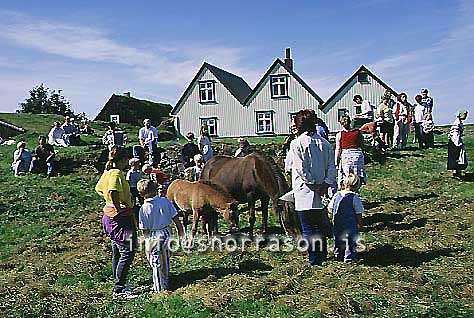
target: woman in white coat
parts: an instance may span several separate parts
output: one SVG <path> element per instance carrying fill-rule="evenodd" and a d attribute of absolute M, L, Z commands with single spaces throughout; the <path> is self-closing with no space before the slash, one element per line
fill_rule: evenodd
<path fill-rule="evenodd" d="M 203 125 L 201 126 L 200 135 L 198 141 L 199 149 L 203 157 L 204 162 L 206 162 L 213 158 L 213 151 L 210 137 L 207 125 Z"/>
<path fill-rule="evenodd" d="M 311 265 L 321 265 L 326 258 L 327 254 L 326 228 L 324 213 L 326 212 L 322 203 L 321 197 L 327 194 L 328 189 L 336 180 L 336 170 L 334 156 L 334 150 L 331 144 L 317 134 L 315 125 L 317 117 L 313 110 L 302 110 L 297 113 L 294 120 L 297 132 L 297 137 L 291 142 L 287 160 L 287 169 L 291 171 L 292 179 L 292 189 L 294 194 L 295 204 L 295 208 L 299 216 L 301 222 L 303 235 L 308 244 L 308 249 L 309 261 Z"/>

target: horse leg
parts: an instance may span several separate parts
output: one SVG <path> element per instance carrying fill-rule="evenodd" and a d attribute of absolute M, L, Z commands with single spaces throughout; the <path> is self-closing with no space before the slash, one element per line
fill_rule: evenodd
<path fill-rule="evenodd" d="M 200 209 L 193 209 L 193 221 L 191 234 L 190 245 L 191 247 L 193 244 L 194 236 L 195 236 L 197 231 L 199 220 L 200 213 Z"/>
<path fill-rule="evenodd" d="M 218 233 L 218 219 L 219 215 L 215 210 L 213 213 L 213 219 L 212 217 L 213 223 L 213 236 L 216 236 Z"/>
<path fill-rule="evenodd" d="M 262 230 L 263 234 L 267 234 L 268 226 L 268 214 L 269 198 L 267 197 L 265 197 L 260 200 L 261 201 L 262 217 Z"/>
<path fill-rule="evenodd" d="M 249 194 L 247 198 L 248 198 L 248 204 L 250 217 L 249 215 L 249 234 L 252 238 L 253 236 L 254 227 L 256 219 L 255 212 L 255 200 L 253 195 L 251 194 Z"/>

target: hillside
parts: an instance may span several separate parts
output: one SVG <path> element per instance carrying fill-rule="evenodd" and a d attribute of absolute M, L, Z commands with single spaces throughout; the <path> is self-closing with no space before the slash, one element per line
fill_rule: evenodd
<path fill-rule="evenodd" d="M 375 164 L 368 167 L 369 184 L 360 193 L 367 211 L 364 216 L 366 227 L 362 235 L 368 249 L 360 254 L 361 261 L 356 264 L 340 264 L 332 259 L 321 267 L 309 267 L 304 255 L 298 252 L 273 252 L 267 249 L 230 252 L 194 252 L 189 255 L 179 252 L 171 257 L 171 291 L 158 296 L 144 292 L 136 299 L 125 303 L 112 300 L 111 293 L 110 244 L 101 231 L 101 200 L 93 190 L 99 176 L 89 163 L 100 153 L 88 145 L 95 144 L 105 128 L 105 123 L 93 123 L 98 135 L 85 138 L 85 146 L 61 149 L 60 158 L 66 162 L 73 160 L 80 162 L 59 176 L 48 179 L 38 175 L 15 178 L 9 166 L 15 146 L 0 146 L 0 190 L 0 297 L 0 316 L 6 317 L 283 317 L 472 317 L 474 313 L 474 279 L 471 272 L 474 267 L 474 176 L 471 165 L 465 180 L 452 179 L 446 169 L 446 135 L 436 136 L 437 148 L 424 151 L 408 150 L 389 154 L 384 165 Z M 0 114 L 0 119 L 25 128 L 27 133 L 16 138 L 26 140 L 32 150 L 38 135 L 47 133 L 55 117 L 50 115 Z M 142 251 L 135 259 L 131 272 L 131 283 L 141 292 L 151 285 L 151 272 Z M 474 127 L 468 127 L 465 139 L 469 158 L 474 161 Z M 248 212 L 241 214 L 242 227 L 248 225 Z M 136 135 L 136 127 L 124 126 L 132 137 Z M 275 230 L 279 226 L 272 216 L 271 224 Z M 261 214 L 257 213 L 259 229 Z"/>

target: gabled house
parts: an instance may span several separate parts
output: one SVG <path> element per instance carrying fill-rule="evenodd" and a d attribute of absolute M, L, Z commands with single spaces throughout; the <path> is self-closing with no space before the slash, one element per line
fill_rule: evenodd
<path fill-rule="evenodd" d="M 293 71 L 293 61 L 290 56 L 290 50 L 287 49 L 285 62 L 277 58 L 258 83 L 253 90 L 242 78 L 212 65 L 208 63 L 204 63 L 195 76 L 176 104 L 171 113 L 175 118 L 175 124 L 178 131 L 183 135 L 190 131 L 198 133 L 201 125 L 206 123 L 212 136 L 227 137 L 273 135 L 285 135 L 290 133 L 290 125 L 292 116 L 302 108 L 312 108 L 317 111 L 324 101 Z"/>
<path fill-rule="evenodd" d="M 190 131 L 197 134 L 202 124 L 208 125 L 211 136 L 222 137 L 288 135 L 293 117 L 301 109 L 313 109 L 320 118 L 324 120 L 332 132 L 340 130 L 339 120 L 343 115 L 347 114 L 352 118 L 361 111 L 360 107 L 354 106 L 353 96 L 360 95 L 376 108 L 380 104 L 382 95 L 388 90 L 396 95 L 395 91 L 363 65 L 325 102 L 294 70 L 289 48 L 286 48 L 286 57 L 284 61 L 277 58 L 253 89 L 240 77 L 207 63 L 203 64 L 172 110 L 171 114 L 175 119 L 175 125 L 178 132 L 183 135 Z"/>
<path fill-rule="evenodd" d="M 363 64 L 352 76 L 348 78 L 344 84 L 336 90 L 334 94 L 330 96 L 326 102 L 322 105 L 321 110 L 324 115 L 323 118 L 331 131 L 340 130 L 339 119 L 347 113 L 352 118 L 357 114 L 361 113 L 361 108 L 354 105 L 353 99 L 355 95 L 360 95 L 364 100 L 368 100 L 374 108 L 374 114 L 377 106 L 381 103 L 381 99 L 387 89 L 395 95 L 399 95 L 394 90 L 373 73 L 366 67 Z"/>
<path fill-rule="evenodd" d="M 198 135 L 201 125 L 206 124 L 209 128 L 209 132 L 211 136 L 227 137 L 240 135 L 238 124 L 246 119 L 246 112 L 242 105 L 251 91 L 250 86 L 240 77 L 205 62 L 201 67 L 171 112 L 171 115 L 175 117 L 175 125 L 178 132 L 183 135 L 190 131 Z"/>

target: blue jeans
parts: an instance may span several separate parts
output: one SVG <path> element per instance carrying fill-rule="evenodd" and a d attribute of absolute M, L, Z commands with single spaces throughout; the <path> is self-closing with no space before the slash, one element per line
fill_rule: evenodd
<path fill-rule="evenodd" d="M 37 159 L 36 160 L 32 160 L 29 171 L 32 173 L 40 172 L 44 171 L 45 166 L 46 168 L 48 177 L 49 176 L 51 176 L 53 172 L 55 163 L 54 160 L 54 155 L 49 158 L 49 159 L 45 161 L 41 161 Z"/>
<path fill-rule="evenodd" d="M 308 242 L 308 253 L 309 261 L 311 265 L 321 265 L 324 260 L 326 260 L 327 254 L 327 238 L 322 231 L 324 227 L 322 215 L 325 210 L 319 209 L 312 209 L 314 210 L 297 211 L 300 219 L 302 230 L 303 235 L 304 239 Z"/>
<path fill-rule="evenodd" d="M 114 278 L 115 285 L 114 292 L 118 293 L 123 292 L 126 286 L 127 279 L 128 273 L 134 258 L 135 254 L 135 246 L 131 246 L 131 244 L 119 244 L 112 240 L 112 274 Z"/>
<path fill-rule="evenodd" d="M 157 147 L 155 143 L 148 143 L 148 144 L 144 146 L 148 149 L 148 162 L 149 164 L 154 166 L 155 162 L 160 160 L 155 160 L 158 158 L 154 158 L 157 156 Z M 141 159 L 145 155 L 144 151 L 144 147 L 140 145 L 136 145 L 134 146 L 133 147 L 133 157 L 136 158 Z"/>

